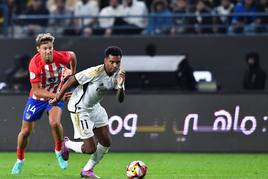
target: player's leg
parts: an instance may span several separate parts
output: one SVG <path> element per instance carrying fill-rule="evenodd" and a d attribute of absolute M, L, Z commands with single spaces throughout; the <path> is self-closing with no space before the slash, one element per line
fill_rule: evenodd
<path fill-rule="evenodd" d="M 82 152 L 86 154 L 92 154 L 90 158 L 86 164 L 82 169 L 80 173 L 81 178 L 82 177 L 91 178 L 101 178 L 94 174 L 93 167 L 92 156 L 96 156 L 97 148 L 94 139 L 94 137 L 91 137 L 87 139 L 83 139 Z"/>
<path fill-rule="evenodd" d="M 11 173 L 14 174 L 19 174 L 22 170 L 23 165 L 24 161 L 24 151 L 27 145 L 29 137 L 34 127 L 35 123 L 34 121 L 35 121 L 41 118 L 42 114 L 45 109 L 46 105 L 46 103 L 47 102 L 43 101 L 36 100 L 30 97 L 27 102 L 26 106 L 23 113 L 23 118 L 21 130 L 18 136 L 17 149 L 17 160 L 13 168 Z"/>
<path fill-rule="evenodd" d="M 64 146 L 65 144 L 67 148 L 72 150 L 78 153 L 91 154 L 93 154 L 96 150 L 96 146 L 94 140 L 94 139 L 95 138 L 91 137 L 87 139 L 83 139 L 83 142 L 78 142 L 72 141 L 67 137 L 65 137 L 64 142 Z"/>
<path fill-rule="evenodd" d="M 32 132 L 33 129 L 35 125 L 35 122 L 30 122 L 22 121 L 22 125 L 20 133 L 18 134 L 17 149 L 17 158 L 21 160 L 25 159 L 24 158 L 24 151 L 29 141 L 29 137 Z"/>
<path fill-rule="evenodd" d="M 94 136 L 93 129 L 94 123 L 89 119 L 89 115 L 88 112 L 84 111 L 85 112 L 73 113 L 70 114 L 73 126 L 74 132 L 74 138 L 77 139 L 81 139 L 84 141 L 82 142 L 78 142 L 72 141 L 67 137 L 65 137 L 64 142 L 64 146 L 66 146 L 66 148 L 70 149 L 78 153 L 86 153 L 91 154 L 89 153 L 94 153 L 96 149 L 95 143 L 93 137 Z"/>
<path fill-rule="evenodd" d="M 48 112 L 49 114 L 49 124 L 51 128 L 53 138 L 55 146 L 55 154 L 59 164 L 60 168 L 65 169 L 68 167 L 68 162 L 64 160 L 61 154 L 63 134 L 63 128 L 61 124 L 62 109 L 61 108 L 57 106 L 54 106 L 50 108 Z"/>
<path fill-rule="evenodd" d="M 61 150 L 63 135 L 63 128 L 61 124 L 62 109 L 56 106 L 54 107 L 52 107 L 50 111 L 49 109 L 49 124 L 51 128 L 53 138 L 55 146 L 55 150 L 56 152 L 60 152 Z"/>
<path fill-rule="evenodd" d="M 103 157 L 105 153 L 107 153 L 111 144 L 111 140 L 109 136 L 109 133 L 108 126 L 102 126 L 104 127 L 96 128 L 94 129 L 94 133 L 98 140 L 97 147 L 96 145 L 95 151 L 91 156 L 90 160 L 87 163 L 83 169 L 86 170 L 93 170 L 94 166 L 99 163 Z"/>
<path fill-rule="evenodd" d="M 73 125 L 74 131 L 74 138 L 77 139 L 81 139 L 84 141 L 82 142 L 75 142 L 70 140 L 66 137 L 65 136 L 64 144 L 67 148 L 79 153 L 92 154 L 96 152 L 96 147 L 94 139 L 94 134 L 93 130 L 94 124 L 91 112 L 85 111 L 81 111 L 77 113 L 71 113 L 71 117 Z M 81 174 L 80 172 L 81 177 L 98 178 L 100 178 L 94 174 L 93 170 L 86 170 L 82 169 Z"/>
<path fill-rule="evenodd" d="M 91 156 L 87 163 L 84 167 L 81 173 L 81 177 L 83 172 L 88 172 L 88 173 L 92 172 L 94 175 L 93 171 L 94 167 L 101 161 L 105 153 L 107 153 L 111 144 L 111 140 L 109 135 L 108 122 L 108 117 L 106 112 L 104 108 L 99 105 L 92 113 L 91 117 L 94 117 L 94 125 L 95 127 L 93 131 L 95 136 L 97 137 L 98 141 L 95 151 Z"/>
<path fill-rule="evenodd" d="M 91 137 L 87 139 L 83 139 L 83 142 L 75 142 L 70 140 L 69 138 L 65 137 L 64 146 L 65 144 L 67 148 L 74 151 L 78 153 L 91 154 L 93 154 L 94 155 L 96 151 L 96 147 L 94 139 L 94 137 Z M 94 174 L 93 169 L 92 169 L 88 166 L 89 164 L 87 163 L 80 173 L 81 177 L 92 178 L 100 178 Z"/>
<path fill-rule="evenodd" d="M 22 170 L 24 163 L 24 153 L 26 146 L 27 146 L 30 134 L 31 134 L 34 127 L 34 122 L 30 122 L 22 121 L 22 125 L 20 133 L 18 134 L 17 143 L 17 160 L 12 169 L 12 174 L 20 174 Z"/>
<path fill-rule="evenodd" d="M 96 128 L 94 129 L 94 133 L 96 136 L 98 140 L 98 143 L 96 147 L 93 138 L 88 139 L 84 139 L 84 149 L 87 153 L 91 153 L 94 152 L 91 156 L 87 163 L 83 168 L 81 172 L 81 176 L 84 177 L 92 177 L 99 178 L 98 176 L 94 174 L 93 170 L 96 165 L 101 161 L 105 153 L 107 153 L 109 149 L 111 141 L 109 135 L 108 126 L 102 126 L 104 127 Z"/>

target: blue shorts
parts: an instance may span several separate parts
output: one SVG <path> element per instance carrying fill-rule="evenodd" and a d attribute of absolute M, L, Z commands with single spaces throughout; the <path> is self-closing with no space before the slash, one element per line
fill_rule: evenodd
<path fill-rule="evenodd" d="M 46 101 L 36 100 L 31 97 L 29 97 L 25 108 L 23 114 L 23 120 L 28 122 L 32 122 L 37 120 L 41 118 L 42 115 L 45 110 L 48 111 L 52 109 L 50 108 L 54 107 L 48 103 L 50 102 Z M 62 110 L 64 107 L 64 103 L 63 101 L 59 101 L 55 106 L 57 106 L 61 108 Z"/>

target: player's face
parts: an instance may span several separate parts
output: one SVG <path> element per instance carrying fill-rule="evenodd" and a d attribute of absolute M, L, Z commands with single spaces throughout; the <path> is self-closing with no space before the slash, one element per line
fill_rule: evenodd
<path fill-rule="evenodd" d="M 53 59 L 53 44 L 52 42 L 48 42 L 44 44 L 41 44 L 41 45 L 37 47 L 37 50 L 40 54 L 43 61 L 44 59 L 45 63 L 51 63 Z"/>
<path fill-rule="evenodd" d="M 104 63 L 106 72 L 109 74 L 112 74 L 119 70 L 120 65 L 121 61 L 121 57 L 120 56 L 116 56 L 108 55 L 110 56 L 106 57 Z"/>

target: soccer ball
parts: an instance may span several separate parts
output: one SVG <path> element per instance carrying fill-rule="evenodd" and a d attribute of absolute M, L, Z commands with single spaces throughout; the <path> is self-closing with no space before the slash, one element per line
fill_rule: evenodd
<path fill-rule="evenodd" d="M 127 169 L 126 176 L 127 174 L 128 179 L 143 179 L 147 172 L 147 167 L 144 162 L 137 160 L 139 161 L 133 161 L 128 164 Z"/>

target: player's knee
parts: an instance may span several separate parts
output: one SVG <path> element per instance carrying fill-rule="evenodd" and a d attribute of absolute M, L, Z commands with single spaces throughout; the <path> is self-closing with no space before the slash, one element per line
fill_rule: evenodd
<path fill-rule="evenodd" d="M 107 139 L 102 139 L 104 140 L 99 141 L 101 145 L 105 146 L 106 147 L 110 147 L 111 145 L 111 141 L 108 137 Z"/>
<path fill-rule="evenodd" d="M 110 147 L 111 145 L 111 141 L 107 140 L 109 141 L 107 141 L 102 145 L 106 147 Z"/>
<path fill-rule="evenodd" d="M 88 154 L 92 154 L 96 152 L 96 146 L 89 146 L 82 148 L 83 149 L 83 153 Z"/>
<path fill-rule="evenodd" d="M 23 128 L 20 133 L 22 136 L 27 137 L 31 134 L 31 129 L 29 128 Z"/>
<path fill-rule="evenodd" d="M 60 124 L 60 122 L 56 121 L 49 121 L 50 127 L 53 128 L 57 128 Z"/>

